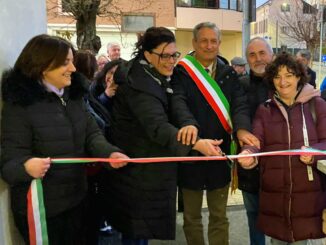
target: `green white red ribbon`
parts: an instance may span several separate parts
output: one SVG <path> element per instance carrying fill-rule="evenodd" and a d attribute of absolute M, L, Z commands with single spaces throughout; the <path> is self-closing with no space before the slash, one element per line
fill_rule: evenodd
<path fill-rule="evenodd" d="M 175 162 L 204 161 L 211 161 L 243 158 L 248 157 L 259 157 L 281 155 L 326 155 L 326 151 L 322 150 L 318 150 L 310 148 L 300 149 L 266 152 L 256 153 L 245 155 L 210 156 L 206 157 L 205 156 L 197 157 L 165 157 L 143 158 L 120 159 L 108 158 L 56 158 L 50 160 L 54 164 L 69 164 L 92 163 L 96 162 L 119 163 L 124 162 L 144 164 L 149 163 Z M 44 205 L 42 184 L 40 179 L 34 179 L 31 184 L 27 197 L 28 203 L 28 218 L 30 242 L 31 245 L 47 245 L 49 244 L 48 240 L 46 222 L 46 217 Z"/>
<path fill-rule="evenodd" d="M 27 208 L 29 232 L 30 245 L 48 245 L 48 239 L 45 210 L 44 206 L 43 191 L 41 179 L 34 179 L 32 182 L 27 195 L 27 201 L 28 203 Z"/>

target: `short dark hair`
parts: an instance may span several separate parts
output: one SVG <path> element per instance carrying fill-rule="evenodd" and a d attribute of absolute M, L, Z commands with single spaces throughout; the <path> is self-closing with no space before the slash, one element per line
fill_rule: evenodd
<path fill-rule="evenodd" d="M 270 85 L 271 89 L 275 91 L 275 87 L 273 81 L 273 80 L 277 75 L 281 67 L 286 67 L 288 71 L 289 71 L 295 75 L 295 76 L 300 78 L 299 82 L 298 83 L 298 87 L 303 86 L 308 80 L 306 70 L 302 64 L 297 61 L 296 60 L 291 54 L 284 52 L 280 54 L 276 56 L 276 57 L 271 64 L 267 65 L 264 80 Z"/>
<path fill-rule="evenodd" d="M 74 60 L 74 64 L 76 68 L 76 70 L 86 76 L 89 80 L 93 80 L 95 72 L 97 69 L 97 63 L 95 55 L 90 51 L 88 50 L 78 50 L 75 55 Z"/>
<path fill-rule="evenodd" d="M 175 36 L 174 36 L 173 32 L 168 29 L 164 27 L 149 27 L 143 35 L 138 35 L 138 41 L 135 45 L 136 47 L 136 51 L 132 54 L 137 57 L 141 55 L 146 51 L 150 52 L 151 51 L 163 43 L 167 43 L 168 44 L 176 42 Z"/>
<path fill-rule="evenodd" d="M 55 69 L 64 64 L 70 48 L 74 55 L 75 51 L 71 43 L 64 39 L 60 37 L 54 36 L 50 36 L 46 34 L 42 34 L 34 37 L 30 40 L 23 49 L 18 58 L 14 66 L 14 69 L 18 70 L 28 77 L 34 80 L 41 80 L 43 76 L 42 73 L 47 69 L 51 70 Z"/>

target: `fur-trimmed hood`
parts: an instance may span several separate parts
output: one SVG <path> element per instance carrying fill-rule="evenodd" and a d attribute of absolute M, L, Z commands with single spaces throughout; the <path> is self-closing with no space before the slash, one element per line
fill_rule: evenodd
<path fill-rule="evenodd" d="M 23 74 L 19 71 L 14 69 L 9 69 L 2 74 L 1 85 L 2 90 L 1 93 L 1 97 L 2 101 L 20 105 L 23 106 L 27 106 L 43 100 L 47 98 L 50 93 L 46 91 L 45 86 L 41 83 L 35 80 L 29 78 Z M 71 99 L 79 99 L 88 92 L 88 80 L 81 74 L 76 72 L 72 74 L 71 85 L 65 89 L 64 96 L 67 96 Z"/>

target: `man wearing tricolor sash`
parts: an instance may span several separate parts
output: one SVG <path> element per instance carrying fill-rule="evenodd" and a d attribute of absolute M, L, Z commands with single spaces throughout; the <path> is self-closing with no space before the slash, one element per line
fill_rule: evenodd
<path fill-rule="evenodd" d="M 180 138 L 186 144 L 197 135 L 198 128 L 198 138 L 209 138 L 223 141 L 219 146 L 222 153 L 229 154 L 231 150 L 235 153 L 234 145 L 232 146 L 232 135 L 236 135 L 241 140 L 251 144 L 256 144 L 256 139 L 250 132 L 250 119 L 246 96 L 238 81 L 237 75 L 233 68 L 225 64 L 225 60 L 218 56 L 220 41 L 220 31 L 214 23 L 200 23 L 194 28 L 193 44 L 194 52 L 181 60 L 176 68 L 173 80 L 174 94 L 171 99 L 172 117 L 179 128 L 183 127 Z M 226 161 L 214 162 L 188 163 L 179 166 L 179 184 L 183 191 L 184 205 L 184 230 L 188 244 L 204 245 L 203 227 L 201 217 L 201 210 L 203 194 L 203 190 L 206 190 L 209 213 L 208 238 L 210 244 L 224 245 L 228 244 L 228 221 L 226 215 L 226 206 L 231 175 L 230 164 Z M 196 125 L 196 129 L 189 125 Z"/>

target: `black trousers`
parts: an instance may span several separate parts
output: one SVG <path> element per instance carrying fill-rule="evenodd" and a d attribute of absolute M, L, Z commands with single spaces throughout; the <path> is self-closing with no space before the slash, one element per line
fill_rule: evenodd
<path fill-rule="evenodd" d="M 53 217 L 47 218 L 47 227 L 49 242 L 49 244 L 54 245 L 81 245 L 85 244 L 85 232 L 83 228 L 85 204 L 83 201 L 82 203 L 73 208 L 66 211 L 58 215 Z M 29 240 L 28 225 L 27 216 L 15 213 L 13 213 L 15 223 L 26 244 L 30 245 L 29 244 Z"/>

